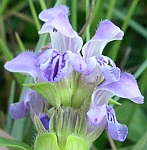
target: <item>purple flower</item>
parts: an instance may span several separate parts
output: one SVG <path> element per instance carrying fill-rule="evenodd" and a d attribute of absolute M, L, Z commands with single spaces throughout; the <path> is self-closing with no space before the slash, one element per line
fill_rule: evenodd
<path fill-rule="evenodd" d="M 51 43 L 44 49 L 39 50 L 37 54 L 27 51 L 20 54 L 15 58 L 4 65 L 6 69 L 12 72 L 18 72 L 31 75 L 34 79 L 35 82 L 56 82 L 55 87 L 59 92 L 59 98 L 62 102 L 60 107 L 66 108 L 67 106 L 75 109 L 88 108 L 90 102 L 90 107 L 87 113 L 87 125 L 87 139 L 92 135 L 94 140 L 98 137 L 105 128 L 112 138 L 119 141 L 125 141 L 128 131 L 128 129 L 126 125 L 121 124 L 117 121 L 114 109 L 108 105 L 110 98 L 116 95 L 123 98 L 127 98 L 138 104 L 142 104 L 144 98 L 141 94 L 137 84 L 133 76 L 128 73 L 121 73 L 120 69 L 115 64 L 112 59 L 106 56 L 102 55 L 103 50 L 107 43 L 116 40 L 122 40 L 124 34 L 122 30 L 107 19 L 100 22 L 95 34 L 82 48 L 83 41 L 73 29 L 69 21 L 68 16 L 69 11 L 66 6 L 62 5 L 42 11 L 39 16 L 40 19 L 45 22 L 38 34 L 46 33 L 50 33 Z M 10 104 L 10 113 L 14 119 L 19 119 L 25 117 L 30 110 L 32 116 L 37 115 L 45 129 L 49 131 L 49 123 L 50 119 L 46 114 L 42 114 L 43 106 L 47 106 L 48 104 L 40 94 L 33 90 L 26 91 L 26 93 L 22 101 L 14 104 Z M 76 74 L 75 72 L 79 72 L 81 74 Z M 46 90 L 46 86 L 45 88 L 42 90 Z"/>
<path fill-rule="evenodd" d="M 31 75 L 34 79 L 35 82 L 39 82 L 43 81 L 43 79 L 41 75 L 40 70 L 37 68 L 36 68 L 35 64 L 38 57 L 37 55 L 32 52 L 28 51 L 24 52 L 18 55 L 17 57 L 10 61 L 6 62 L 6 64 L 4 66 L 6 69 L 12 72 L 18 72 L 23 74 L 27 74 Z"/>
<path fill-rule="evenodd" d="M 60 81 L 69 71 L 68 69 L 71 65 L 76 71 L 81 72 L 86 69 L 87 66 L 80 54 L 80 50 L 82 46 L 82 40 L 72 28 L 69 22 L 68 17 L 68 10 L 66 6 L 57 6 L 59 7 L 52 8 L 48 10 L 43 11 L 39 16 L 41 19 L 46 21 L 39 33 L 49 32 L 51 37 L 51 46 L 50 46 L 44 51 L 40 52 L 40 50 L 38 54 L 35 54 L 31 52 L 25 52 L 19 55 L 14 59 L 6 63 L 5 66 L 6 69 L 12 72 L 18 72 L 26 74 L 29 74 L 34 78 L 35 82 L 45 81 L 54 82 Z M 26 63 L 26 59 L 27 57 L 27 61 Z"/>
<path fill-rule="evenodd" d="M 91 74 L 95 69 L 95 68 L 99 68 L 99 72 L 96 77 L 100 77 L 102 73 L 105 79 L 105 80 L 112 81 L 118 81 L 120 76 L 120 70 L 116 67 L 114 62 L 108 57 L 102 55 L 102 51 L 107 43 L 114 40 L 121 40 L 123 36 L 123 32 L 116 26 L 111 22 L 107 20 L 101 21 L 95 34 L 90 41 L 89 41 L 82 47 L 83 41 L 73 29 L 69 22 L 68 15 L 68 8 L 62 5 L 42 11 L 39 15 L 39 18 L 45 22 L 42 27 L 39 33 L 49 33 L 51 38 L 51 43 L 45 51 L 38 52 L 38 55 L 31 52 L 25 52 L 19 55 L 14 59 L 6 63 L 5 66 L 6 69 L 12 72 L 18 72 L 26 74 L 30 74 L 34 79 L 35 82 L 47 81 L 52 82 L 58 82 L 73 71 L 73 69 L 78 72 L 80 72 L 87 76 Z M 83 58 L 79 53 L 82 48 L 82 52 Z M 28 62 L 25 63 L 26 57 Z"/>
<path fill-rule="evenodd" d="M 128 133 L 128 129 L 126 125 L 123 125 L 117 122 L 114 109 L 110 106 L 102 105 L 103 106 L 92 105 L 90 109 L 87 113 L 87 115 L 93 126 L 98 126 L 100 128 L 104 123 L 103 123 L 105 120 L 105 123 L 104 127 L 108 132 L 111 137 L 116 140 L 120 141 L 124 141 L 126 138 Z"/>
<path fill-rule="evenodd" d="M 45 114 L 40 114 L 39 117 L 40 120 L 46 130 L 49 130 L 49 121 L 50 121 L 49 117 Z"/>
<path fill-rule="evenodd" d="M 122 40 L 124 34 L 123 31 L 119 30 L 121 29 L 115 25 L 111 22 L 107 20 L 103 20 L 105 21 L 101 21 L 95 34 L 90 41 L 89 41 L 83 46 L 82 51 L 83 56 L 86 61 L 87 67 L 87 69 L 82 73 L 86 74 L 91 73 L 94 69 L 96 67 L 100 68 L 99 77 L 102 73 L 105 79 L 105 80 L 112 81 L 118 81 L 120 77 L 120 69 L 116 67 L 115 63 L 108 57 L 102 55 L 102 52 L 107 43 L 114 40 Z M 91 64 L 95 64 L 93 68 Z M 91 58 L 95 57 L 95 59 L 91 59 Z M 87 61 L 90 59 L 91 61 Z"/>
<path fill-rule="evenodd" d="M 110 82 L 106 80 L 104 82 L 100 84 L 92 95 L 91 104 L 89 111 L 87 113 L 88 118 L 91 122 L 93 126 L 101 126 L 101 121 L 105 118 L 105 128 L 113 139 L 120 141 L 124 141 L 127 135 L 128 131 L 127 126 L 118 123 L 115 116 L 115 112 L 113 108 L 110 106 L 108 106 L 108 102 L 112 96 L 116 95 L 123 98 L 127 98 L 138 104 L 142 104 L 143 102 L 144 97 L 142 96 L 140 92 L 137 84 L 134 78 L 131 74 L 127 73 L 122 73 L 120 76 L 120 77 L 119 81 L 111 82 Z"/>
<path fill-rule="evenodd" d="M 43 106 L 48 105 L 47 101 L 43 98 L 40 94 L 33 90 L 28 90 L 25 94 L 25 95 L 22 101 L 21 102 L 13 103 L 11 104 L 9 110 L 10 108 L 10 113 L 13 119 L 20 119 L 26 116 L 28 114 L 29 110 L 32 116 L 37 115 L 39 115 L 43 110 Z"/>

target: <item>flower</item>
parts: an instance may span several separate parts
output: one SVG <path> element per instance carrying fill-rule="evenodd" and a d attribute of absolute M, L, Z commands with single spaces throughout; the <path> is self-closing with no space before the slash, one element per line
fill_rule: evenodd
<path fill-rule="evenodd" d="M 10 113 L 13 119 L 20 119 L 26 116 L 30 110 L 32 116 L 37 115 L 38 115 L 42 112 L 44 105 L 47 106 L 48 106 L 48 104 L 46 100 L 37 92 L 33 90 L 28 90 L 25 94 L 23 100 L 19 102 L 10 104 Z"/>
<path fill-rule="evenodd" d="M 110 106 L 108 106 L 108 102 L 112 96 L 116 95 L 123 98 L 127 98 L 138 104 L 142 104 L 143 102 L 144 97 L 142 96 L 140 92 L 137 84 L 134 78 L 131 74 L 127 73 L 122 73 L 120 77 L 120 80 L 115 82 L 109 82 L 105 80 L 104 82 L 100 84 L 92 95 L 91 105 L 89 111 L 88 109 L 87 116 L 88 118 L 91 122 L 93 126 L 100 126 L 102 119 L 106 118 L 105 119 L 105 128 L 113 139 L 120 141 L 124 141 L 126 138 L 128 131 L 128 129 L 126 125 L 123 125 L 117 122 L 114 109 Z"/>
<path fill-rule="evenodd" d="M 14 119 L 19 119 L 26 116 L 29 110 L 34 118 L 34 123 L 39 133 L 52 132 L 57 136 L 59 145 L 63 150 L 70 135 L 77 135 L 90 145 L 95 139 L 99 137 L 103 130 L 106 129 L 112 138 L 119 141 L 124 141 L 128 133 L 128 129 L 126 125 L 121 124 L 117 121 L 114 109 L 108 105 L 110 98 L 116 95 L 123 98 L 127 98 L 138 104 L 142 104 L 144 98 L 141 94 L 135 79 L 130 73 L 121 73 L 120 69 L 115 64 L 112 59 L 106 56 L 102 55 L 102 52 L 107 43 L 116 40 L 122 40 L 124 34 L 122 30 L 107 19 L 100 22 L 95 34 L 82 48 L 83 41 L 73 29 L 69 22 L 68 15 L 69 12 L 66 6 L 61 5 L 42 11 L 39 16 L 40 19 L 45 22 L 38 34 L 46 33 L 50 33 L 51 43 L 46 46 L 46 47 L 39 50 L 37 54 L 27 51 L 20 54 L 15 58 L 4 65 L 6 69 L 12 72 L 18 72 L 31 75 L 34 79 L 35 84 L 28 86 L 37 91 L 31 90 L 27 91 L 22 101 L 15 104 L 10 104 L 10 113 Z M 49 110 L 46 108 L 43 113 L 43 105 L 48 106 L 48 104 L 43 97 L 44 96 L 49 101 L 51 106 Z M 35 91 L 41 92 L 41 95 Z M 38 82 L 45 82 L 43 83 L 37 83 Z M 27 61 L 25 64 L 26 59 L 27 57 Z"/>
<path fill-rule="evenodd" d="M 123 32 L 116 26 L 111 22 L 107 20 L 101 21 L 95 34 L 91 40 L 89 41 L 82 47 L 83 41 L 73 29 L 69 22 L 68 15 L 68 7 L 61 5 L 56 7 L 45 10 L 40 13 L 39 18 L 45 22 L 42 27 L 39 33 L 50 33 L 51 40 L 51 44 L 47 47 L 45 51 L 41 50 L 36 54 L 28 51 L 22 53 L 12 60 L 6 63 L 5 66 L 6 69 L 12 72 L 18 72 L 26 74 L 30 74 L 34 79 L 35 82 L 47 81 L 50 82 L 57 82 L 63 79 L 66 75 L 71 73 L 73 69 L 78 72 L 82 73 L 86 75 L 90 75 L 97 66 L 100 70 L 97 76 L 103 75 L 105 79 L 111 81 L 115 81 L 119 80 L 120 72 L 119 68 L 116 67 L 114 62 L 108 57 L 102 55 L 102 51 L 107 43 L 114 40 L 121 40 L 123 36 Z M 82 53 L 83 57 L 79 54 L 81 49 L 82 49 Z M 24 61 L 27 57 L 27 63 L 24 63 Z"/>
<path fill-rule="evenodd" d="M 49 117 L 45 114 L 40 114 L 39 117 L 40 120 L 46 130 L 49 130 L 49 121 L 50 121 Z"/>

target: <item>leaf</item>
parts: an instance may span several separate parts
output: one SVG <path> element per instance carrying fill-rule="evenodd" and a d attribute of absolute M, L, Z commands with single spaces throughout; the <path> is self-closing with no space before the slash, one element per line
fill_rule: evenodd
<path fill-rule="evenodd" d="M 67 141 L 66 145 L 65 150 L 89 150 L 89 146 L 84 140 L 77 136 L 71 135 L 70 135 L 67 140 Z"/>
<path fill-rule="evenodd" d="M 138 142 L 133 148 L 132 150 L 142 150 L 147 146 L 145 146 L 147 143 L 147 131 L 146 131 L 143 136 L 142 136 Z"/>
<path fill-rule="evenodd" d="M 0 138 L 0 146 L 4 146 L 7 147 L 11 150 L 32 150 L 32 148 L 28 145 L 25 143 L 18 141 L 14 140 L 1 137 Z"/>
<path fill-rule="evenodd" d="M 51 105 L 56 107 L 60 106 L 60 97 L 57 90 L 53 84 L 48 82 L 40 82 L 42 83 L 28 84 L 24 84 L 24 85 L 33 89 L 40 93 Z"/>
<path fill-rule="evenodd" d="M 45 133 L 40 135 L 36 138 L 34 148 L 34 150 L 60 150 L 60 149 L 57 142 L 57 138 L 55 134 L 53 133 Z"/>

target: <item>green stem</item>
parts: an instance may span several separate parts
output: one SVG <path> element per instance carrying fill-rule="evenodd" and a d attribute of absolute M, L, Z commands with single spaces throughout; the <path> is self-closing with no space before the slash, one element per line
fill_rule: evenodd
<path fill-rule="evenodd" d="M 3 0 L 0 6 L 0 17 L 1 17 L 5 9 L 9 2 L 9 0 Z"/>
<path fill-rule="evenodd" d="M 25 52 L 25 48 L 22 41 L 21 40 L 17 32 L 15 32 L 15 34 L 18 44 L 20 48 L 21 52 Z"/>
<path fill-rule="evenodd" d="M 129 22 L 137 5 L 139 0 L 135 0 L 133 1 L 128 13 L 126 18 L 122 26 L 122 30 L 125 32 L 129 24 Z M 118 41 L 118 43 L 117 41 L 112 50 L 111 58 L 115 61 L 117 57 L 118 51 L 120 47 L 122 41 Z"/>
<path fill-rule="evenodd" d="M 40 30 L 41 26 L 39 20 L 38 21 L 38 16 L 33 3 L 32 0 L 28 0 L 32 14 L 34 19 L 37 30 Z"/>
<path fill-rule="evenodd" d="M 116 3 L 116 0 L 110 0 L 110 2 L 107 13 L 106 18 L 109 20 L 111 20 L 112 15 L 114 7 Z"/>
<path fill-rule="evenodd" d="M 39 0 L 40 5 L 42 10 L 47 9 L 46 5 L 44 1 L 45 0 Z"/>
<path fill-rule="evenodd" d="M 77 31 L 77 0 L 72 0 L 71 4 L 72 4 L 71 8 L 72 6 L 71 11 L 71 19 L 72 25 L 75 31 Z"/>

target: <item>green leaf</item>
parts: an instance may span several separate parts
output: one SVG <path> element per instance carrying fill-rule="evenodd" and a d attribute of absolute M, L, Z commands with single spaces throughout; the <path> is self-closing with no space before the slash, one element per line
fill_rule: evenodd
<path fill-rule="evenodd" d="M 67 140 L 67 141 L 66 145 L 65 150 L 89 150 L 89 146 L 84 140 L 77 136 L 71 135 L 70 135 Z"/>
<path fill-rule="evenodd" d="M 14 140 L 1 137 L 0 138 L 0 146 L 4 146 L 7 147 L 11 150 L 32 150 L 32 148 L 28 145 L 25 143 L 18 141 Z"/>
<path fill-rule="evenodd" d="M 44 133 L 46 134 L 42 134 L 37 137 L 35 141 L 35 143 L 34 150 L 60 150 L 60 149 L 57 142 L 57 138 L 55 134 L 53 133 Z"/>
<path fill-rule="evenodd" d="M 56 88 L 54 85 L 54 84 L 47 82 L 41 82 L 43 83 L 29 84 L 24 84 L 24 85 L 33 89 L 40 93 L 51 105 L 56 107 L 60 106 L 60 97 Z"/>
<path fill-rule="evenodd" d="M 143 136 L 142 136 L 138 142 L 133 148 L 133 150 L 143 150 L 144 149 L 146 144 L 147 144 L 147 131 L 146 131 Z"/>

